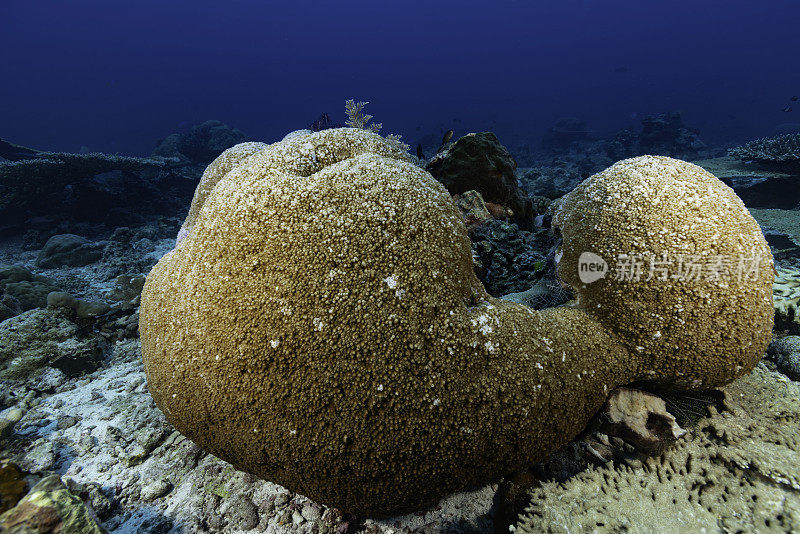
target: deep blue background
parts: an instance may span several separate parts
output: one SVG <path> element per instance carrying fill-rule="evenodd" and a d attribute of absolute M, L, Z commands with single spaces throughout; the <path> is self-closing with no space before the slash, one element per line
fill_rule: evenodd
<path fill-rule="evenodd" d="M 293 129 L 304 127 L 325 110 L 336 120 L 344 120 L 344 99 L 369 100 L 368 111 L 384 124 L 383 133 L 396 132 L 413 144 L 421 135 L 455 126 L 456 135 L 491 128 L 507 143 L 529 138 L 534 144 L 558 116 L 579 116 L 599 133 L 638 123 L 641 116 L 680 108 L 688 124 L 699 127 L 704 140 L 727 142 L 771 134 L 779 123 L 800 122 L 800 101 L 789 114 L 781 111 L 800 90 L 800 0 L 575 0 L 394 2 L 370 0 L 260 2 L 256 0 L 132 1 L 0 0 L 0 137 L 37 148 L 76 151 L 83 145 L 92 150 L 133 154 L 149 154 L 156 139 L 207 119 L 221 119 L 257 140 L 274 141 Z"/>

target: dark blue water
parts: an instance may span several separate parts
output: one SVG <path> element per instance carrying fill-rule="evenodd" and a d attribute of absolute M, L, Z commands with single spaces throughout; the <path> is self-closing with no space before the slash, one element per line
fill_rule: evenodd
<path fill-rule="evenodd" d="M 42 149 L 77 151 L 83 145 L 94 151 L 149 154 L 156 139 L 208 119 L 221 119 L 257 140 L 274 141 L 289 131 L 305 126 L 326 110 L 335 120 L 344 120 L 343 102 L 349 98 L 372 101 L 367 110 L 384 124 L 384 133 L 397 132 L 413 144 L 423 134 L 454 128 L 456 133 L 492 129 L 506 142 L 528 139 L 535 141 L 559 117 L 575 115 L 599 133 L 638 123 L 642 116 L 680 109 L 687 124 L 700 128 L 703 140 L 722 143 L 771 134 L 780 123 L 800 122 L 800 104 L 791 112 L 783 112 L 800 89 L 800 3 L 796 0 L 737 1 L 571 0 L 471 2 L 290 1 L 278 2 L 249 0 L 173 2 L 142 0 L 134 2 L 1 0 L 0 9 L 0 80 L 0 137 Z"/>

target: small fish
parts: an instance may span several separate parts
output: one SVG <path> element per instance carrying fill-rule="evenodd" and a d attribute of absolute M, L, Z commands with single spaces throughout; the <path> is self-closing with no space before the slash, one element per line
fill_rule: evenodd
<path fill-rule="evenodd" d="M 453 136 L 454 131 L 451 129 L 444 134 L 441 144 L 437 150 L 437 154 L 441 152 L 445 147 L 448 142 Z"/>
<path fill-rule="evenodd" d="M 790 106 L 785 107 L 782 111 L 786 113 L 791 112 L 792 112 L 792 107 Z"/>
<path fill-rule="evenodd" d="M 444 134 L 441 145 L 445 145 L 453 136 L 454 132 L 451 128 Z"/>
<path fill-rule="evenodd" d="M 417 149 L 417 155 L 418 159 L 422 160 L 425 159 L 423 151 L 422 146 L 421 144 L 418 144 Z"/>
<path fill-rule="evenodd" d="M 797 102 L 798 101 L 798 97 L 799 96 L 795 95 L 791 97 L 791 101 L 793 102 Z"/>

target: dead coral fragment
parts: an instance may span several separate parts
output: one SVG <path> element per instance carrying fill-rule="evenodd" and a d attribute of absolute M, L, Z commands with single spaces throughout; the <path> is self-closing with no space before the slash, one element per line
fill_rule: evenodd
<path fill-rule="evenodd" d="M 678 425 L 674 416 L 667 411 L 665 401 L 656 395 L 636 389 L 622 387 L 612 392 L 603 410 L 601 419 L 604 432 L 621 438 L 631 443 L 641 451 L 650 453 L 661 449 L 686 434 L 685 430 Z"/>

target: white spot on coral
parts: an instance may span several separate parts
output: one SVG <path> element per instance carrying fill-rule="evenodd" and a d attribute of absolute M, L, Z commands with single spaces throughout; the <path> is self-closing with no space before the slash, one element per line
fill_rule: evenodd
<path fill-rule="evenodd" d="M 381 390 L 382 392 L 384 388 L 383 384 L 379 384 L 377 387 L 377 389 L 380 393 Z"/>
<path fill-rule="evenodd" d="M 488 324 L 489 322 L 489 316 L 484 314 L 479 316 L 475 319 L 472 320 L 472 326 L 479 326 L 479 331 L 484 335 L 489 335 L 493 331 L 492 327 Z"/>
<path fill-rule="evenodd" d="M 440 399 L 437 398 L 433 400 L 433 405 L 435 406 L 439 406 L 441 403 Z"/>
<path fill-rule="evenodd" d="M 394 274 L 388 276 L 384 279 L 383 280 L 391 290 L 396 288 L 398 283 L 397 279 Z"/>
<path fill-rule="evenodd" d="M 324 322 L 320 319 L 321 318 L 315 317 L 312 321 L 315 331 L 321 331 L 325 325 L 324 326 Z"/>
<path fill-rule="evenodd" d="M 280 343 L 280 340 L 278 339 L 273 339 L 275 340 L 270 340 L 270 347 L 274 349 L 278 347 Z"/>

